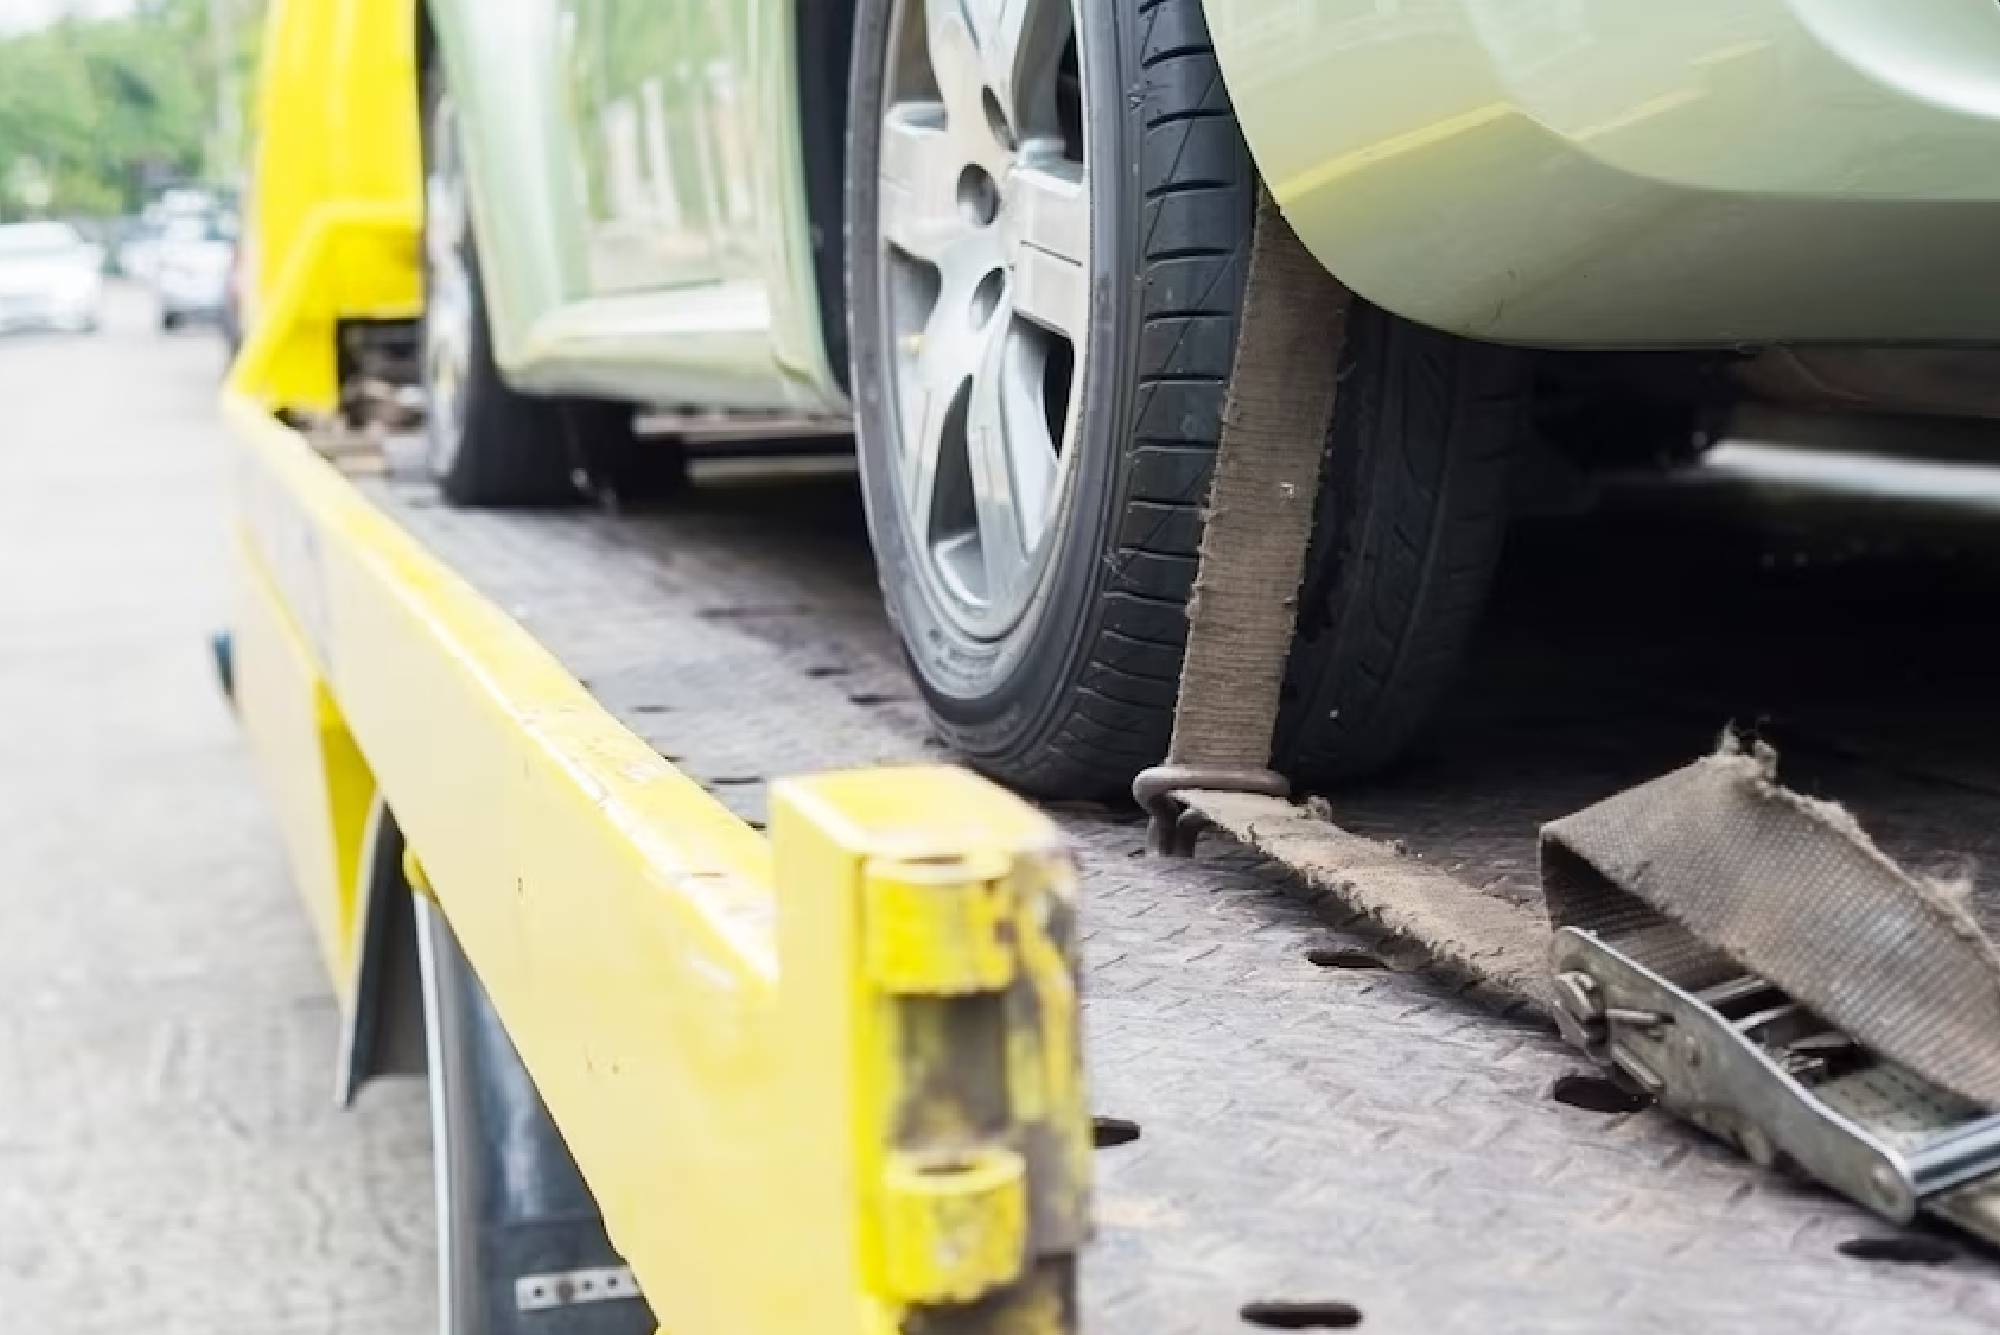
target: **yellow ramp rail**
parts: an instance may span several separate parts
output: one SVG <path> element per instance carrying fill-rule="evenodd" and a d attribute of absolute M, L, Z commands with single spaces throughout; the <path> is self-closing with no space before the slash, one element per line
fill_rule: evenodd
<path fill-rule="evenodd" d="M 376 509 L 302 438 L 246 397 L 226 402 L 240 450 L 241 609 L 236 621 L 238 698 L 337 980 L 348 976 L 366 807 L 379 792 L 496 1006 L 665 1331 L 835 1335 L 930 1329 L 1044 1335 L 1074 1329 L 1074 1259 L 1085 1230 L 1089 1132 L 1078 1053 L 1073 871 L 1053 827 L 1030 807 L 974 776 L 949 768 L 891 769 L 791 779 L 773 787 L 769 843 L 609 715 L 537 642 Z"/>

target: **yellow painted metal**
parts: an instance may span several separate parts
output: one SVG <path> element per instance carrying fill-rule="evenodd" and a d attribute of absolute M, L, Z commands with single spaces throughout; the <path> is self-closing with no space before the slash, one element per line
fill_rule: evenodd
<path fill-rule="evenodd" d="M 375 794 L 374 781 L 334 701 L 317 674 L 303 639 L 256 560 L 242 561 L 232 639 L 235 698 L 266 790 L 271 796 L 284 837 L 293 877 L 308 905 L 317 940 L 344 1013 L 352 1010 L 358 941 L 358 872 L 363 854 L 368 811 Z"/>
<path fill-rule="evenodd" d="M 866 944 L 869 978 L 887 993 L 953 994 L 1004 989 L 1011 980 L 1014 966 L 1011 935 L 1016 906 L 1007 860 L 991 856 L 972 860 L 957 857 L 891 862 L 871 868 L 864 883 L 871 929 Z"/>
<path fill-rule="evenodd" d="M 1050 1335 L 1073 1328 L 1073 1266 L 1085 1230 L 1089 1137 L 1077 1041 L 1073 873 L 1053 828 L 1031 808 L 974 776 L 950 769 L 882 770 L 784 781 L 774 786 L 769 844 L 613 719 L 541 646 L 363 498 L 299 436 L 242 395 L 225 405 L 242 448 L 242 550 L 292 628 L 290 660 L 253 653 L 241 695 L 251 716 L 308 679 L 337 707 L 550 1109 L 665 1331 L 889 1335 L 938 1308 L 956 1330 Z M 251 718 L 253 737 L 284 721 Z M 274 748 L 267 771 L 292 762 Z"/>
<path fill-rule="evenodd" d="M 970 1151 L 935 1153 L 890 1152 L 884 1163 L 880 1225 L 885 1291 L 917 1302 L 973 1302 L 993 1289 L 1016 1281 L 1023 1274 L 1027 1247 L 1026 1165 L 1019 1154 L 1003 1147 L 986 1147 Z"/>
<path fill-rule="evenodd" d="M 773 790 L 771 820 L 784 903 L 779 932 L 787 965 L 806 970 L 795 995 L 814 1008 L 797 1020 L 815 1031 L 804 1055 L 847 1118 L 818 1122 L 798 1186 L 828 1207 L 858 1182 L 861 1200 L 847 1231 L 827 1241 L 819 1284 L 837 1284 L 848 1257 L 857 1257 L 868 1290 L 922 1304 L 1001 1290 L 989 1303 L 999 1330 L 1065 1329 L 1067 1266 L 1083 1239 L 1090 1145 L 1076 1036 L 1073 869 L 1045 818 L 977 778 L 955 770 L 879 770 L 780 782 Z M 1025 1234 L 1015 1248 L 1014 1198 L 1000 1167 L 1011 1150 L 1027 1165 Z M 928 939 L 935 960 L 973 966 L 923 965 L 912 936 Z M 986 962 L 997 939 L 1012 958 L 1002 967 Z M 911 1188 L 919 1165 L 931 1172 L 926 1192 Z M 885 960 L 910 966 L 880 971 Z"/>
<path fill-rule="evenodd" d="M 422 186 L 414 0 L 271 0 L 266 23 L 248 229 L 254 261 L 250 277 L 248 338 L 232 373 L 233 387 L 268 407 L 325 414 L 338 403 L 336 326 L 344 319 L 414 319 L 422 309 Z"/>

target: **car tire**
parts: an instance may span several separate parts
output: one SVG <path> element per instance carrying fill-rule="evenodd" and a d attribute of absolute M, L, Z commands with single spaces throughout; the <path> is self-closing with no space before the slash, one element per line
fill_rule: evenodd
<path fill-rule="evenodd" d="M 644 1300 L 635 1295 L 595 1299 L 580 1287 L 603 1285 L 602 1271 L 623 1265 L 606 1236 L 600 1213 L 488 997 L 435 903 L 419 895 L 415 902 L 437 1208 L 440 1335 L 651 1335 L 657 1325 Z M 581 1271 L 576 1302 L 542 1307 L 519 1301 L 517 1282 L 557 1284 Z"/>
<path fill-rule="evenodd" d="M 1482 612 L 1507 525 L 1509 466 L 1527 402 L 1531 362 L 1517 350 L 1469 341 L 1413 324 L 1356 299 L 1350 313 L 1312 540 L 1276 730 L 1273 765 L 1301 782 L 1322 786 L 1365 775 L 1393 761 L 1415 740 L 1453 674 Z"/>
<path fill-rule="evenodd" d="M 982 640 L 955 624 L 898 487 L 903 459 L 897 303 L 901 252 L 884 239 L 883 139 L 914 115 L 891 94 L 888 52 L 906 53 L 902 0 L 863 0 L 857 16 L 851 98 L 847 213 L 850 339 L 864 495 L 885 598 L 917 681 L 944 738 L 982 770 L 1042 796 L 1099 797 L 1125 793 L 1134 772 L 1163 758 L 1170 738 L 1202 525 L 1241 310 L 1257 179 L 1224 90 L 1199 0 L 1123 0 L 1074 8 L 1090 198 L 1090 311 L 1072 473 L 1028 609 L 1005 633 Z M 1292 661 L 1276 756 L 1321 777 L 1381 763 L 1414 732 L 1472 618 L 1497 546 L 1500 512 L 1486 503 L 1503 472 L 1508 418 L 1519 375 L 1514 354 L 1452 339 L 1362 305 L 1346 342 L 1345 370 L 1368 388 L 1340 394 L 1307 592 L 1313 603 Z M 1362 497 L 1341 491 L 1343 478 L 1375 490 Z"/>
<path fill-rule="evenodd" d="M 626 405 L 523 394 L 508 384 L 497 362 L 457 137 L 456 116 L 440 67 L 432 63 L 423 77 L 425 193 L 424 242 L 426 304 L 421 333 L 422 385 L 426 395 L 425 434 L 428 469 L 448 502 L 469 506 L 538 506 L 571 503 L 581 498 L 577 477 L 591 454 L 622 457 L 632 450 L 632 410 Z"/>
<path fill-rule="evenodd" d="M 885 598 L 917 681 L 944 738 L 979 768 L 1027 790 L 1050 796 L 1104 796 L 1122 792 L 1136 770 L 1161 758 L 1169 736 L 1205 499 L 1217 436 L 1248 251 L 1255 183 L 1246 149 L 1230 115 L 1198 0 L 1129 0 L 1076 7 L 1073 30 L 1089 196 L 1088 328 L 1082 335 L 1065 485 L 1025 609 L 1003 634 L 974 635 L 955 617 L 929 549 L 901 500 L 890 280 L 901 262 L 884 246 L 879 173 L 890 92 L 885 72 L 892 27 L 903 20 L 896 0 L 863 0 L 858 13 L 850 98 L 848 253 L 851 358 L 864 495 Z"/>

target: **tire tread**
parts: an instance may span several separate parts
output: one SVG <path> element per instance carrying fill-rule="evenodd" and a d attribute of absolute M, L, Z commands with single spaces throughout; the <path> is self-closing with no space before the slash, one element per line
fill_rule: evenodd
<path fill-rule="evenodd" d="M 1349 356 L 1341 384 L 1342 408 L 1329 466 L 1354 472 L 1323 481 L 1316 532 L 1279 721 L 1277 763 L 1297 780 L 1328 785 L 1383 767 L 1411 744 L 1447 685 L 1482 612 L 1506 527 L 1507 470 L 1525 386 L 1520 353 L 1455 338 L 1361 307 L 1351 322 L 1350 349 L 1367 348 L 1366 356 Z"/>
<path fill-rule="evenodd" d="M 455 505 L 504 507 L 569 504 L 580 498 L 574 483 L 563 403 L 557 400 L 522 394 L 507 383 L 496 360 L 477 245 L 468 240 L 471 312 L 470 345 L 462 393 L 464 418 L 461 437 L 446 466 L 438 467 L 436 449 L 428 450 L 432 474 L 444 499 Z M 428 172 L 435 102 L 444 93 L 444 76 L 435 54 L 421 75 L 423 158 Z M 425 430 L 437 430 L 434 421 Z"/>
<path fill-rule="evenodd" d="M 1122 472 L 1123 488 L 1096 619 L 1053 735 L 1027 763 L 1005 766 L 1002 775 L 1036 792 L 1067 796 L 1124 795 L 1136 770 L 1165 757 L 1187 635 L 1185 606 L 1192 587 L 1235 339 L 1254 207 L 1255 174 L 1228 101 L 1199 0 L 1145 0 L 1137 6 L 1141 20 L 1139 172 L 1140 216 L 1138 376 Z"/>

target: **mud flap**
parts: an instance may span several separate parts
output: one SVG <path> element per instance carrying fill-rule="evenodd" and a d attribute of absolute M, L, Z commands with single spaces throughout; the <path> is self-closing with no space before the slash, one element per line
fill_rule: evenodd
<path fill-rule="evenodd" d="M 434 902 L 419 897 L 416 912 L 424 984 L 439 1228 L 440 1330 L 446 1335 L 645 1335 L 657 1326 L 634 1281 L 607 1237 L 599 1210 L 478 979 Z"/>

